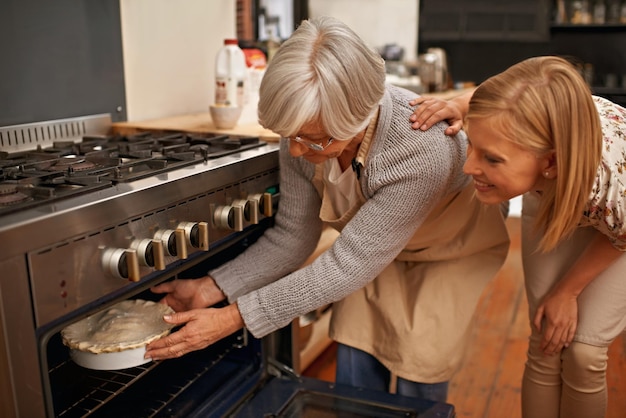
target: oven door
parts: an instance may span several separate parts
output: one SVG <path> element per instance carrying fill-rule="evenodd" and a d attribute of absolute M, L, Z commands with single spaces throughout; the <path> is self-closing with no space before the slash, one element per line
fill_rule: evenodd
<path fill-rule="evenodd" d="M 377 418 L 408 417 L 427 418 L 452 418 L 456 415 L 452 405 L 396 395 L 378 391 L 365 390 L 304 377 L 283 376 L 273 378 L 247 402 L 243 403 L 239 410 L 230 416 L 238 418 L 256 418 L 260 417 L 271 418 L 303 418 L 307 417 L 316 418 L 350 417 L 355 418 L 366 417 Z"/>

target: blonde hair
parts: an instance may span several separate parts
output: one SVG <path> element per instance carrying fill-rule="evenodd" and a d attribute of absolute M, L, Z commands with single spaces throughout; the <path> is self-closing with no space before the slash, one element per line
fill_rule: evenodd
<path fill-rule="evenodd" d="M 369 47 L 345 24 L 331 17 L 319 17 L 303 21 L 288 40 L 281 45 L 271 61 L 261 82 L 258 114 L 261 125 L 285 137 L 295 135 L 304 124 L 318 121 L 331 137 L 338 139 L 350 139 L 365 128 L 385 91 L 385 70 L 384 61 L 378 53 Z"/>
<path fill-rule="evenodd" d="M 560 57 L 546 56 L 530 58 L 483 82 L 472 96 L 466 121 L 482 118 L 489 118 L 501 132 L 507 132 L 507 138 L 539 156 L 554 151 L 557 175 L 555 181 L 549 181 L 543 191 L 535 226 L 538 231 L 545 231 L 540 243 L 540 251 L 550 251 L 577 228 L 585 206 L 588 201 L 601 159 L 602 145 L 602 134 L 600 120 L 589 87 L 573 65 Z"/>

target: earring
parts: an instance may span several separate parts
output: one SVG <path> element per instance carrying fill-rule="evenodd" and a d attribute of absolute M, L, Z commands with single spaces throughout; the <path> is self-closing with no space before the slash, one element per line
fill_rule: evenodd
<path fill-rule="evenodd" d="M 549 171 L 545 171 L 544 173 L 544 177 L 548 178 L 550 174 L 550 173 Z"/>

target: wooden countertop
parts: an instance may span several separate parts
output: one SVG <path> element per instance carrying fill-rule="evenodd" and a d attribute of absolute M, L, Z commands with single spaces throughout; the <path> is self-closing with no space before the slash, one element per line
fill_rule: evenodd
<path fill-rule="evenodd" d="M 257 136 L 262 140 L 268 142 L 278 142 L 280 136 L 272 131 L 264 128 L 256 123 L 239 124 L 231 129 L 218 129 L 214 126 L 209 112 L 203 112 L 201 113 L 187 114 L 142 121 L 118 122 L 113 124 L 113 128 L 115 132 L 123 134 L 131 134 L 143 130 L 174 130 L 190 132 L 209 133 L 218 133 L 232 135 L 253 136 Z M 439 97 L 443 99 L 448 99 L 464 93 L 475 88 L 457 90 L 451 90 L 444 92 L 423 94 L 425 95 Z"/>
<path fill-rule="evenodd" d="M 114 123 L 113 126 L 114 131 L 122 134 L 131 133 L 141 130 L 176 130 L 189 132 L 208 133 L 216 133 L 233 135 L 258 136 L 262 140 L 269 142 L 279 142 L 279 135 L 271 131 L 266 129 L 255 123 L 245 124 L 239 124 L 231 129 L 219 129 L 214 126 L 209 112 L 203 112 L 201 113 L 189 114 L 162 118 L 142 121 L 122 122 Z"/>

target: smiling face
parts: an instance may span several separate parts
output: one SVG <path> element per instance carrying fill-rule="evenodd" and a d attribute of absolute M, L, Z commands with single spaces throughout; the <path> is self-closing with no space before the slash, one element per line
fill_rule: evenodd
<path fill-rule="evenodd" d="M 515 143 L 500 132 L 490 122 L 489 118 L 469 119 L 466 131 L 469 138 L 467 157 L 464 167 L 464 172 L 473 177 L 477 198 L 482 202 L 488 204 L 498 204 L 529 191 L 540 191 L 545 186 L 545 182 L 554 180 L 556 173 L 556 167 L 554 163 L 554 152 L 544 156 L 539 156 Z"/>

